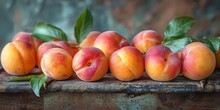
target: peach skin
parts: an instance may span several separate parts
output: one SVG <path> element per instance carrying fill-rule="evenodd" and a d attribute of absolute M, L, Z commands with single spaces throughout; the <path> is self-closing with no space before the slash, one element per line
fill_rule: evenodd
<path fill-rule="evenodd" d="M 85 39 L 81 42 L 79 46 L 83 48 L 85 47 L 92 46 L 93 46 L 96 39 L 96 38 L 102 33 L 97 31 L 93 31 L 89 33 Z"/>
<path fill-rule="evenodd" d="M 216 55 L 216 68 L 220 68 L 220 47 L 219 50 L 217 54 Z"/>
<path fill-rule="evenodd" d="M 1 53 L 1 62 L 3 67 L 6 72 L 12 75 L 26 75 L 30 73 L 34 68 L 36 64 L 36 57 L 34 49 L 32 45 L 28 43 L 23 41 L 17 40 L 18 41 L 13 41 L 6 44 Z"/>
<path fill-rule="evenodd" d="M 107 58 L 108 59 L 109 59 L 112 53 L 117 50 L 125 46 L 129 46 L 130 45 L 127 39 L 122 36 L 116 32 L 112 31 L 108 31 L 101 33 L 96 39 L 94 43 L 94 47 L 96 47 L 103 51 L 105 55 Z"/>
<path fill-rule="evenodd" d="M 94 47 L 87 47 L 83 48 L 77 52 L 73 59 L 72 63 L 72 67 L 76 74 L 81 80 L 86 81 L 95 81 L 99 80 L 104 77 L 108 70 L 108 61 L 106 57 L 103 52 L 99 49 Z"/>
<path fill-rule="evenodd" d="M 72 57 L 78 52 L 78 48 L 79 48 L 77 43 L 68 41 L 68 42 L 60 40 L 55 40 L 51 41 L 52 45 L 53 43 L 54 45 L 59 47 L 67 51 Z"/>
<path fill-rule="evenodd" d="M 49 50 L 53 48 L 58 48 L 60 47 L 53 44 L 50 42 L 46 42 L 44 43 L 43 44 L 39 46 L 37 53 L 37 64 L 40 69 L 41 69 L 41 60 L 44 54 Z"/>
<path fill-rule="evenodd" d="M 17 33 L 13 38 L 12 41 L 19 40 L 24 41 L 30 43 L 34 48 L 36 53 L 38 48 L 42 43 L 44 42 L 40 40 L 31 35 L 31 33 L 27 32 L 21 32 Z"/>
<path fill-rule="evenodd" d="M 43 43 L 38 49 L 37 54 L 37 64 L 39 68 L 41 68 L 40 63 L 41 65 L 41 60 L 44 54 L 44 53 L 53 48 L 61 48 L 66 50 L 71 56 L 72 58 L 78 51 L 78 44 L 77 44 L 73 42 L 67 42 L 60 40 L 54 40 L 52 41 Z"/>
<path fill-rule="evenodd" d="M 162 45 L 158 45 L 150 48 L 147 52 L 145 56 L 145 69 L 147 73 L 150 78 L 156 81 L 169 81 L 174 79 L 179 73 L 181 69 L 181 61 L 177 53 L 173 53 L 168 47 Z"/>
<path fill-rule="evenodd" d="M 213 52 L 204 44 L 200 42 L 193 42 L 184 47 L 184 48 L 182 51 L 182 56 L 181 54 L 182 62 L 182 72 L 184 76 L 192 80 L 201 80 L 206 78 L 211 75 L 215 68 L 216 62 L 215 56 Z"/>
<path fill-rule="evenodd" d="M 131 46 L 125 46 L 118 50 L 113 53 L 110 58 L 109 63 L 110 70 L 113 76 L 117 78 L 118 80 L 125 81 L 131 81 L 137 79 L 141 77 L 144 71 L 144 58 L 141 52 L 137 49 Z"/>
<path fill-rule="evenodd" d="M 159 35 L 156 31 L 150 30 L 143 30 L 145 31 L 140 32 L 133 38 L 132 42 L 132 46 L 133 46 L 138 49 L 144 54 L 146 53 L 149 48 L 156 45 L 160 45 L 163 40 L 163 37 Z"/>
<path fill-rule="evenodd" d="M 53 48 L 49 50 L 43 55 L 41 62 L 41 66 L 43 73 L 49 77 L 54 80 L 64 80 L 70 78 L 72 76 L 73 72 L 72 65 L 71 67 L 72 62 L 72 58 L 70 54 L 65 50 L 60 48 Z"/>
<path fill-rule="evenodd" d="M 218 53 L 216 55 L 216 68 L 218 68 L 219 70 L 220 66 L 220 49 L 219 47 Z M 217 38 L 220 40 L 220 37 Z"/>

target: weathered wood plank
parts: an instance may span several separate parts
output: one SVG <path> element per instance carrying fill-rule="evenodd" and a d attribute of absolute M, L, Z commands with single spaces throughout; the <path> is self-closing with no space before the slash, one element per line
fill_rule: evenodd
<path fill-rule="evenodd" d="M 49 93 L 44 96 L 45 101 L 44 102 L 44 109 L 47 110 L 61 110 L 65 109 L 69 110 L 73 109 L 82 110 L 119 110 L 117 109 L 124 110 L 155 110 L 159 109 L 166 110 L 172 110 L 170 109 L 177 110 L 216 110 L 220 109 L 219 99 L 220 95 L 219 93 L 214 93 L 216 94 L 210 93 L 152 93 L 138 94 L 116 93 L 70 93 L 52 92 L 54 93 Z"/>
<path fill-rule="evenodd" d="M 194 109 L 201 110 L 219 110 L 220 108 L 219 100 L 220 94 L 218 93 L 147 93 L 139 94 L 117 93 L 77 93 L 55 92 L 51 92 L 41 96 L 41 98 L 37 98 L 34 94 L 24 93 L 0 93 L 0 110 L 58 110 L 74 110 L 72 109 L 81 110 L 115 110 L 119 109 L 126 110 L 132 110 L 136 109 L 141 110 L 155 110 L 157 109 L 170 110 L 171 108 L 177 110 L 183 110 L 187 109 L 196 110 Z"/>
<path fill-rule="evenodd" d="M 128 82 L 123 82 L 118 80 L 109 74 L 105 76 L 102 80 L 95 82 L 88 82 L 82 81 L 75 76 L 74 76 L 67 80 L 63 81 L 52 81 L 48 86 L 46 91 L 49 92 L 111 92 L 115 93 L 116 92 L 121 93 L 119 92 L 134 93 L 143 93 L 150 92 L 167 93 L 192 92 L 219 92 L 220 90 L 220 76 L 218 71 L 217 70 L 214 74 L 205 80 L 199 81 L 193 81 L 188 79 L 183 76 L 179 76 L 175 79 L 173 81 L 167 82 L 160 82 L 151 80 L 150 78 L 146 76 L 146 72 L 140 79 L 134 81 Z M 32 91 L 30 87 L 29 82 L 8 82 L 8 81 L 11 77 L 15 77 L 16 76 L 11 76 L 6 73 L 7 72 L 2 72 L 0 75 L 0 92 L 12 93 L 23 92 L 28 92 L 32 93 Z M 39 73 L 39 70 L 35 70 L 32 74 Z"/>
<path fill-rule="evenodd" d="M 17 94 L 11 93 L 0 93 L 0 110 L 43 110 L 44 104 L 44 102 L 43 97 L 38 98 L 38 96 L 37 98 L 34 94 L 26 93 L 15 93 Z"/>
<path fill-rule="evenodd" d="M 186 109 L 194 109 L 205 110 L 207 109 L 216 110 L 220 109 L 219 98 L 220 100 L 220 78 L 219 71 L 215 71 L 214 74 L 205 80 L 199 81 L 193 81 L 181 76 L 170 82 L 160 82 L 154 81 L 147 77 L 146 75 L 139 79 L 131 82 L 123 82 L 119 81 L 110 75 L 106 75 L 102 80 L 95 82 L 86 82 L 82 81 L 75 76 L 71 77 L 69 80 L 61 81 L 54 81 L 48 85 L 48 87 L 44 94 L 43 92 L 40 98 L 36 97 L 33 93 L 28 82 L 7 82 L 10 78 L 16 76 L 11 76 L 4 72 L 0 72 L 0 110 L 26 110 L 24 109 L 33 110 L 60 110 L 64 109 L 66 110 L 79 109 L 98 110 L 127 109 L 125 110 L 142 109 L 144 110 L 149 109 L 153 110 L 156 109 L 164 109 L 170 110 L 170 108 L 179 110 Z M 39 73 L 38 69 L 32 74 Z"/>

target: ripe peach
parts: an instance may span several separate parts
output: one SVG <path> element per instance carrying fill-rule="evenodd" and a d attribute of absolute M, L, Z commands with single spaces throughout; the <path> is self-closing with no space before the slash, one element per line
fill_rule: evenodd
<path fill-rule="evenodd" d="M 6 44 L 1 53 L 1 61 L 2 65 L 6 72 L 12 75 L 26 75 L 30 73 L 34 68 L 36 64 L 36 57 L 34 49 L 32 45 L 28 43 L 23 41 L 17 40 L 18 41 L 13 41 Z"/>
<path fill-rule="evenodd" d="M 49 77 L 54 80 L 64 80 L 70 78 L 72 76 L 73 72 L 72 65 L 71 67 L 72 62 L 72 58 L 70 54 L 65 50 L 60 48 L 53 48 L 49 50 L 43 55 L 41 62 L 41 66 L 43 73 Z"/>
<path fill-rule="evenodd" d="M 216 55 L 216 68 L 220 68 L 220 47 L 219 50 L 217 54 Z"/>
<path fill-rule="evenodd" d="M 31 33 L 25 32 L 21 32 L 17 33 L 13 38 L 12 41 L 19 40 L 24 41 L 29 43 L 34 47 L 35 51 L 36 52 L 38 48 L 38 47 L 44 42 L 40 40 L 31 35 Z"/>
<path fill-rule="evenodd" d="M 41 67 L 41 60 L 44 54 L 49 50 L 53 48 L 58 48 L 60 47 L 53 44 L 50 42 L 46 42 L 42 44 L 41 44 L 38 49 L 37 54 L 37 64 L 40 69 Z"/>
<path fill-rule="evenodd" d="M 144 71 L 144 58 L 141 52 L 137 49 L 131 46 L 125 46 L 118 50 L 113 53 L 110 58 L 109 63 L 110 70 L 113 76 L 122 81 L 129 81 L 137 79 L 141 77 Z"/>
<path fill-rule="evenodd" d="M 72 67 L 76 74 L 81 80 L 88 81 L 95 81 L 99 80 L 104 77 L 104 76 L 107 72 L 108 68 L 108 61 L 106 57 L 103 52 L 99 49 L 94 47 L 87 47 L 83 48 L 77 52 L 73 59 L 72 63 Z"/>
<path fill-rule="evenodd" d="M 39 68 L 41 68 L 40 63 L 41 65 L 41 60 L 44 54 L 44 53 L 53 48 L 60 48 L 64 49 L 73 57 L 78 51 L 78 44 L 77 44 L 73 42 L 67 42 L 60 40 L 53 40 L 55 41 L 46 42 L 39 46 L 41 47 L 38 48 L 37 55 L 37 64 Z"/>
<path fill-rule="evenodd" d="M 74 42 L 67 42 L 60 40 L 54 40 L 50 42 L 53 42 L 51 43 L 62 48 L 68 52 L 72 57 L 78 52 L 78 44 Z"/>
<path fill-rule="evenodd" d="M 145 56 L 145 69 L 150 78 L 157 81 L 169 81 L 174 79 L 179 73 L 181 69 L 181 61 L 177 53 L 172 53 L 172 51 L 167 47 L 162 45 L 158 45 L 150 48 L 147 52 Z"/>
<path fill-rule="evenodd" d="M 105 55 L 107 58 L 108 59 L 109 59 L 112 53 L 117 50 L 125 46 L 129 46 L 130 45 L 127 39 L 122 36 L 116 32 L 112 31 L 108 31 L 101 33 L 96 39 L 94 43 L 94 47 L 96 47 L 103 51 Z"/>
<path fill-rule="evenodd" d="M 96 39 L 96 38 L 102 33 L 97 31 L 93 31 L 89 33 L 85 39 L 81 42 L 79 46 L 82 47 L 84 47 L 93 46 Z"/>
<path fill-rule="evenodd" d="M 215 56 L 213 52 L 204 44 L 200 42 L 193 42 L 184 47 L 184 48 L 182 51 L 182 56 L 181 54 L 182 62 L 182 72 L 184 76 L 192 80 L 199 80 L 204 79 L 211 75 L 215 68 L 216 62 Z"/>
<path fill-rule="evenodd" d="M 216 68 L 220 68 L 220 49 L 219 47 L 218 53 L 216 55 Z M 220 40 L 220 37 L 217 38 Z"/>
<path fill-rule="evenodd" d="M 140 32 L 133 38 L 132 42 L 132 46 L 133 46 L 141 51 L 143 54 L 146 53 L 149 48 L 156 45 L 160 45 L 163 40 L 163 36 L 162 38 L 156 31 L 150 30 L 145 30 L 141 32 Z"/>

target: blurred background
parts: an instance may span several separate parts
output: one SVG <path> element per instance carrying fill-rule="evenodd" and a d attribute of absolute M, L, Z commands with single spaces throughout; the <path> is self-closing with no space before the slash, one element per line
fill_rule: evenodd
<path fill-rule="evenodd" d="M 15 34 L 20 31 L 25 31 L 32 32 L 33 29 L 36 22 L 41 21 L 50 23 L 64 30 L 68 36 L 70 40 L 75 40 L 73 36 L 74 30 L 74 26 L 77 18 L 86 6 L 88 6 L 93 15 L 94 21 L 94 25 L 92 30 L 104 32 L 103 31 L 111 30 L 116 31 L 131 41 L 135 34 L 143 30 L 152 29 L 158 32 L 162 35 L 167 25 L 170 20 L 176 17 L 183 16 L 191 16 L 196 19 L 196 23 L 193 28 L 188 34 L 194 37 L 201 38 L 205 36 L 220 36 L 220 0 L 0 0 L 0 48 L 1 50 L 6 43 L 10 41 Z"/>

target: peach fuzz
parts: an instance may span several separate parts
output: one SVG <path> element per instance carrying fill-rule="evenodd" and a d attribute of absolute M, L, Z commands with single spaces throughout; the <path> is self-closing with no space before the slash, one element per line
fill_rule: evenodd
<path fill-rule="evenodd" d="M 19 40 L 24 41 L 29 43 L 34 47 L 35 51 L 36 52 L 38 48 L 38 47 L 44 42 L 40 40 L 31 35 L 31 33 L 27 32 L 20 32 L 18 33 L 13 37 L 12 41 Z"/>
<path fill-rule="evenodd" d="M 67 42 L 60 40 L 53 40 L 55 41 L 46 42 L 39 46 L 41 47 L 38 48 L 37 55 L 37 64 L 40 69 L 41 67 L 41 60 L 44 54 L 45 53 L 49 50 L 53 48 L 61 48 L 67 51 L 71 56 L 72 58 L 78 51 L 78 44 L 77 44 L 73 42 Z"/>
<path fill-rule="evenodd" d="M 43 56 L 41 61 L 41 65 L 43 73 L 49 77 L 54 80 L 64 80 L 70 78 L 72 76 L 73 72 L 72 65 L 71 67 L 72 62 L 72 58 L 70 54 L 65 50 L 60 48 L 55 48 L 48 50 Z"/>
<path fill-rule="evenodd" d="M 1 53 L 1 63 L 3 67 L 6 72 L 12 75 L 26 75 L 30 73 L 34 68 L 36 64 L 36 57 L 34 49 L 32 45 L 26 42 L 17 40 L 19 41 L 13 41 L 6 44 Z"/>
<path fill-rule="evenodd" d="M 97 31 L 93 31 L 89 33 L 86 37 L 80 44 L 79 46 L 85 48 L 83 47 L 93 46 L 96 39 L 96 38 L 102 33 Z"/>
<path fill-rule="evenodd" d="M 168 47 L 162 45 L 158 45 L 150 48 L 147 52 L 145 56 L 145 68 L 146 72 L 150 78 L 156 81 L 169 81 L 174 79 L 179 73 L 181 69 L 181 61 L 177 53 L 173 53 Z"/>
<path fill-rule="evenodd" d="M 192 80 L 201 80 L 206 78 L 211 75 L 215 68 L 216 62 L 215 56 L 213 52 L 204 44 L 200 42 L 195 42 L 188 44 L 182 51 L 182 56 L 181 54 L 182 62 L 182 72 L 184 76 Z"/>
<path fill-rule="evenodd" d="M 86 81 L 95 81 L 99 80 L 104 77 L 108 70 L 108 61 L 106 57 L 103 52 L 99 49 L 94 47 L 84 47 L 86 48 L 82 48 L 79 52 L 77 52 L 73 59 L 72 63 L 72 67 L 76 74 L 81 80 Z"/>
<path fill-rule="evenodd" d="M 122 81 L 131 81 L 137 79 L 141 77 L 144 71 L 144 58 L 141 52 L 137 49 L 131 46 L 125 46 L 118 50 L 113 53 L 110 58 L 109 63 L 110 70 L 113 76 Z"/>
<path fill-rule="evenodd" d="M 112 31 L 106 31 L 102 33 L 101 33 L 96 39 L 94 43 L 94 47 L 96 47 L 103 51 L 105 55 L 107 58 L 108 59 L 109 59 L 112 53 L 121 48 L 125 46 L 129 46 L 130 45 L 128 40 L 127 39 L 116 32 Z"/>
<path fill-rule="evenodd" d="M 146 53 L 149 48 L 156 45 L 160 45 L 163 40 L 163 37 L 159 35 L 156 31 L 150 30 L 145 30 L 141 32 L 140 32 L 133 38 L 132 42 L 132 46 L 133 46 L 138 49 L 143 53 Z"/>

